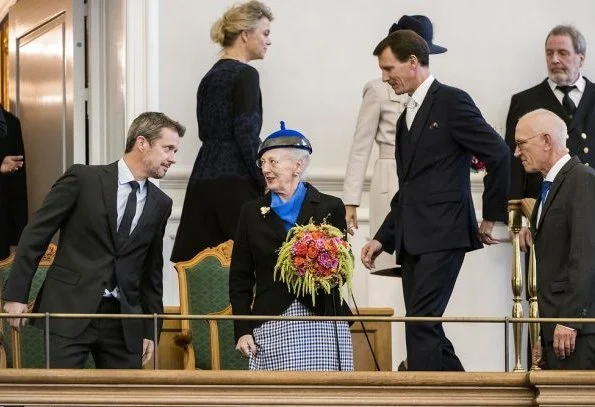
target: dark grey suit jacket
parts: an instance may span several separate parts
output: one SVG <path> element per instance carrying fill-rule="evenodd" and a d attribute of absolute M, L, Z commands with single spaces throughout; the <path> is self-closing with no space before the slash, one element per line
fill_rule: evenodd
<path fill-rule="evenodd" d="M 39 261 L 51 239 L 59 229 L 60 233 L 57 253 L 35 304 L 34 312 L 71 313 L 96 313 L 112 272 L 116 275 L 121 294 L 120 300 L 122 313 L 163 313 L 162 296 L 162 243 L 167 220 L 171 211 L 172 200 L 154 185 L 147 181 L 147 199 L 137 225 L 124 245 L 118 249 L 116 242 L 118 168 L 117 162 L 109 165 L 94 166 L 74 165 L 55 183 L 32 220 L 24 230 L 18 246 L 13 266 L 3 294 L 4 301 L 27 302 L 31 283 Z M 153 338 L 152 321 L 123 319 L 123 328 L 126 345 L 130 352 L 141 352 L 143 338 Z M 75 337 L 83 332 L 91 320 L 67 319 L 51 319 L 50 332 L 66 337 Z M 43 326 L 43 320 L 36 320 L 34 325 Z"/>
<path fill-rule="evenodd" d="M 547 197 L 537 227 L 532 230 L 536 252 L 539 317 L 567 317 L 572 318 L 595 317 L 595 231 L 595 170 L 582 164 L 578 158 L 574 157 L 565 164 L 554 180 Z M 577 329 L 579 335 L 595 333 L 595 324 L 562 324 Z M 542 327 L 542 334 L 546 343 L 552 341 L 555 324 L 546 322 Z M 539 204 L 537 200 L 531 219 L 531 225 L 535 225 Z"/>

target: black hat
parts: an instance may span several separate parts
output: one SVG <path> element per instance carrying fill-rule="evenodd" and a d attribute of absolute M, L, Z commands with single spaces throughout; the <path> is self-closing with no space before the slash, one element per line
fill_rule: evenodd
<path fill-rule="evenodd" d="M 395 31 L 408 29 L 415 32 L 425 40 L 429 48 L 429 54 L 440 54 L 446 52 L 447 48 L 438 45 L 432 44 L 433 34 L 433 25 L 429 18 L 423 15 L 412 15 L 414 16 L 403 15 L 397 23 L 393 23 L 389 30 L 389 35 Z"/>
<path fill-rule="evenodd" d="M 301 133 L 295 130 L 285 128 L 285 121 L 280 121 L 280 130 L 277 131 L 268 136 L 261 144 L 258 151 L 258 159 L 268 150 L 278 148 L 297 148 L 307 150 L 311 155 L 312 151 L 312 147 L 308 139 Z"/>

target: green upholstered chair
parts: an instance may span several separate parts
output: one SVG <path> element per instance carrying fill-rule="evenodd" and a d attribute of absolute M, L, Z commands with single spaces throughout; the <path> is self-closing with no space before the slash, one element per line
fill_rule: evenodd
<path fill-rule="evenodd" d="M 175 267 L 178 274 L 180 298 L 180 314 L 185 315 L 232 315 L 228 286 L 229 276 L 229 271 L 233 241 L 230 240 L 214 248 L 209 248 L 202 251 L 189 261 L 176 263 Z M 235 351 L 235 340 L 233 330 L 233 321 L 201 320 L 181 320 L 181 334 L 176 337 L 176 344 L 184 349 L 184 369 L 238 370 L 248 368 L 248 362 Z"/>
<path fill-rule="evenodd" d="M 0 321 L 0 368 L 6 368 L 8 364 L 7 361 L 7 356 L 5 344 L 4 332 L 3 328 L 5 324 L 4 321 Z M 0 276 L 4 276 L 5 274 L 9 272 L 11 266 L 14 258 L 14 253 L 11 253 L 7 258 L 0 260 Z M 2 288 L 2 284 L 0 282 L 0 292 Z M 1 277 L 0 281 L 4 281 Z M 4 312 L 3 310 L 0 312 Z"/>
<path fill-rule="evenodd" d="M 3 342 L 6 353 L 6 367 L 23 368 L 46 368 L 44 344 L 44 332 L 28 324 L 22 327 L 20 331 L 13 330 L 9 325 L 7 319 L 2 319 L 2 332 Z M 51 243 L 45 253 L 40 262 L 32 282 L 29 298 L 29 311 L 31 312 L 35 299 L 45 279 L 48 268 L 52 264 L 57 248 L 55 244 Z M 0 263 L 0 268 L 2 287 L 3 287 L 8 277 L 12 263 L 13 257 L 11 256 L 6 263 Z"/>
<path fill-rule="evenodd" d="M 1 325 L 2 342 L 6 353 L 6 364 L 0 364 L 0 367 L 25 368 L 46 368 L 45 351 L 45 340 L 44 331 L 27 324 L 18 332 L 10 327 L 7 320 L 3 318 Z M 56 244 L 50 243 L 44 255 L 40 261 L 32 282 L 29 297 L 29 312 L 31 312 L 34 302 L 45 279 L 48 269 L 53 262 L 57 249 Z M 0 262 L 0 275 L 2 283 L 1 286 L 3 288 L 9 275 L 14 256 L 14 253 L 7 259 Z M 93 358 L 89 358 L 85 366 L 87 368 L 94 368 Z"/>

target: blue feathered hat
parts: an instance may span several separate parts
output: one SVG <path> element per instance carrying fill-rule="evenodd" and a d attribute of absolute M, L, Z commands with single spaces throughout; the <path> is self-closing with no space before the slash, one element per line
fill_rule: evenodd
<path fill-rule="evenodd" d="M 280 121 L 280 130 L 279 130 L 269 135 L 261 144 L 258 151 L 258 158 L 260 158 L 266 151 L 277 148 L 297 148 L 307 150 L 311 155 L 312 151 L 312 147 L 308 139 L 301 133 L 295 130 L 290 129 L 286 129 L 284 121 Z"/>

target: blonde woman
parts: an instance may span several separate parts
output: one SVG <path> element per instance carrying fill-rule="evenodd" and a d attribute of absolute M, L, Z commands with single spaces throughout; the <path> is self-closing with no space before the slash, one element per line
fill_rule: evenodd
<path fill-rule="evenodd" d="M 199 137 L 202 143 L 189 180 L 181 218 L 171 258 L 174 262 L 190 259 L 205 248 L 214 246 L 233 237 L 242 204 L 263 194 L 264 180 L 256 162 L 258 148 L 261 142 L 259 135 L 262 124 L 262 105 L 258 71 L 248 62 L 264 58 L 270 44 L 270 24 L 273 19 L 272 11 L 260 1 L 250 1 L 230 8 L 211 28 L 211 39 L 222 46 L 221 57 L 201 80 L 197 93 L 197 114 Z"/>

